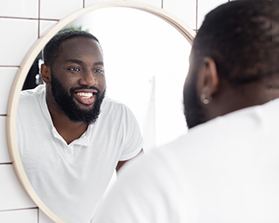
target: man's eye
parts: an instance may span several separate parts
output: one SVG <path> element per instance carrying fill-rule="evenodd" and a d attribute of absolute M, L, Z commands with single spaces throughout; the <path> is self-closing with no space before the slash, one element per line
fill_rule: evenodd
<path fill-rule="evenodd" d="M 104 69 L 102 68 L 96 68 L 95 67 L 94 72 L 100 74 L 104 74 Z"/>
<path fill-rule="evenodd" d="M 81 71 L 80 67 L 76 67 L 72 66 L 71 67 L 67 67 L 67 70 L 71 72 L 80 72 Z"/>

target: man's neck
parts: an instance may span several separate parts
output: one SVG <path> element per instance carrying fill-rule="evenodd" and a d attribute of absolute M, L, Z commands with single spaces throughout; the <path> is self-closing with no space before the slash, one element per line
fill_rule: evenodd
<path fill-rule="evenodd" d="M 210 105 L 211 110 L 208 110 L 208 114 L 209 120 L 218 116 L 227 114 L 245 108 L 264 104 L 272 100 L 279 98 L 279 80 L 275 79 L 268 79 L 264 81 L 260 82 L 255 82 L 245 85 L 241 85 L 237 88 L 231 88 L 227 87 L 227 91 L 222 93 L 222 97 L 217 98 L 219 99 L 214 99 Z"/>
<path fill-rule="evenodd" d="M 47 105 L 52 121 L 53 124 L 57 131 L 66 142 L 68 144 L 69 144 L 73 141 L 81 137 L 82 134 L 87 130 L 88 126 L 89 125 L 83 122 L 75 122 L 69 119 L 69 117 L 59 108 L 52 102 L 47 100 Z"/>

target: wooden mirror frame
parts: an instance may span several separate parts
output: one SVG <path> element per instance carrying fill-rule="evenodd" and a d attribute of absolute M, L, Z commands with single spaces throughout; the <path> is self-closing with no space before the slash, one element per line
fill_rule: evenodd
<path fill-rule="evenodd" d="M 191 45 L 194 37 L 194 31 L 193 31 L 180 21 L 162 9 L 137 2 L 135 2 L 128 0 L 123 0 L 121 1 L 108 1 L 96 3 L 88 7 L 79 10 L 62 19 L 45 34 L 35 42 L 24 58 L 14 80 L 12 87 L 9 94 L 8 108 L 6 122 L 6 132 L 9 152 L 15 172 L 24 189 L 41 211 L 54 222 L 63 223 L 63 220 L 58 216 L 44 204 L 33 188 L 27 176 L 22 163 L 16 140 L 16 115 L 18 107 L 20 92 L 29 71 L 33 63 L 37 56 L 42 50 L 49 40 L 61 29 L 86 13 L 95 11 L 99 9 L 105 8 L 120 7 L 136 9 L 152 14 L 164 20 L 171 25 L 184 36 Z"/>

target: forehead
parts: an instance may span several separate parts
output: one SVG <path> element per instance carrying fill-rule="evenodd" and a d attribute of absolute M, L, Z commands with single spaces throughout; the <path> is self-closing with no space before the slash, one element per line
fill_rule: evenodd
<path fill-rule="evenodd" d="M 97 59 L 102 61 L 103 59 L 102 50 L 99 43 L 93 39 L 92 39 L 85 37 L 73 37 L 75 38 L 68 39 L 63 42 L 59 47 L 58 54 L 58 59 L 59 57 L 66 58 L 76 58 L 89 57 Z"/>

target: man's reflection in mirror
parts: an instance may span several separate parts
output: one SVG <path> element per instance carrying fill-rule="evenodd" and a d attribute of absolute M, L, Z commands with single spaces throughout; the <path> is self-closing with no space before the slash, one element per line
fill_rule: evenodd
<path fill-rule="evenodd" d="M 115 169 L 119 169 L 125 162 L 137 156 L 142 151 L 143 141 L 137 121 L 131 111 L 124 105 L 105 97 L 106 87 L 105 72 L 102 48 L 97 38 L 85 31 L 71 29 L 61 31 L 48 42 L 43 51 L 43 62 L 40 67 L 41 77 L 44 83 L 37 86 L 33 89 L 22 91 L 17 114 L 17 138 L 23 164 L 27 175 L 35 191 L 43 202 L 56 214 L 67 223 L 86 223 L 90 221 L 98 204 L 109 184 Z"/>

